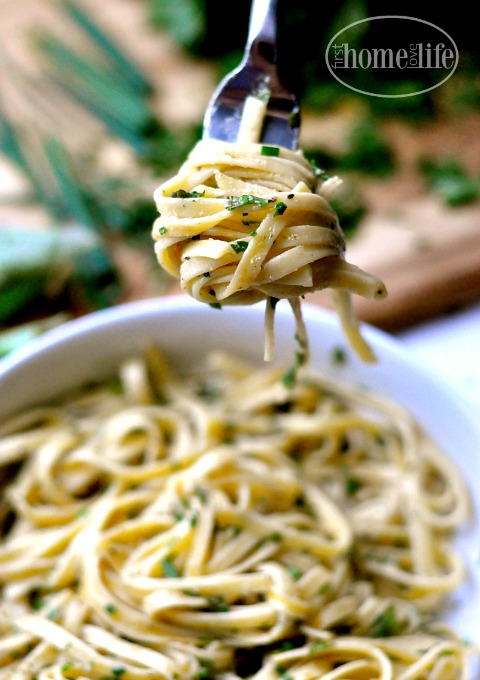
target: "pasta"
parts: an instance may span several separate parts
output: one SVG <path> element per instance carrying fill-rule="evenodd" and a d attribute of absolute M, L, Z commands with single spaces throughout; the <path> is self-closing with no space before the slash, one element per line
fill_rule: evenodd
<path fill-rule="evenodd" d="M 5 488 L 1 504 L 2 538 L 0 545 L 0 680 L 59 680 L 67 678 L 122 680 L 241 680 L 314 680 L 469 680 L 469 647 L 435 618 L 440 605 L 463 578 L 463 565 L 451 544 L 451 533 L 468 515 L 466 491 L 455 469 L 407 413 L 373 394 L 332 382 L 304 365 L 292 386 L 284 369 L 277 367 L 251 367 L 225 354 L 212 355 L 199 371 L 180 379 L 157 350 L 151 348 L 144 357 L 134 357 L 122 366 L 118 380 L 84 390 L 59 404 L 30 410 L 3 423 L 0 428 L 0 464 Z"/>
<path fill-rule="evenodd" d="M 386 296 L 385 286 L 378 278 L 345 261 L 345 239 L 336 214 L 327 200 L 339 184 L 338 177 L 320 181 L 303 153 L 250 141 L 260 127 L 261 117 L 257 110 L 253 116 L 248 110 L 242 121 L 244 125 L 238 142 L 230 143 L 210 139 L 198 142 L 176 176 L 162 184 L 154 194 L 159 214 L 152 231 L 157 259 L 162 267 L 181 282 L 182 289 L 199 301 L 218 307 L 227 304 L 252 304 L 266 299 L 266 360 L 273 356 L 273 312 L 276 300 L 287 297 L 294 309 L 298 332 L 307 340 L 301 321 L 300 300 L 306 293 L 330 287 L 334 304 L 351 345 L 365 361 L 374 361 L 374 354 L 362 337 L 350 304 L 350 293 L 379 300 Z"/>

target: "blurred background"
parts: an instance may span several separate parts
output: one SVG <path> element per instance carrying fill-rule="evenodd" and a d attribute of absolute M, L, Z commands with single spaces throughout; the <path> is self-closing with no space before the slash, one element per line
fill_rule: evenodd
<path fill-rule="evenodd" d="M 250 2 L 242 0 L 228 6 L 221 0 L 15 0 L 0 0 L 0 356 L 39 332 L 66 319 L 129 300 L 171 294 L 179 289 L 156 265 L 150 233 L 156 213 L 152 198 L 154 188 L 176 170 L 200 135 L 203 112 L 219 79 L 240 61 L 248 29 Z M 446 30 L 459 47 L 460 62 L 453 76 L 438 88 L 411 97 L 387 98 L 358 94 L 336 81 L 325 66 L 325 47 L 338 30 L 357 20 L 385 13 L 384 3 L 352 0 L 325 5 L 311 0 L 279 1 L 279 57 L 284 81 L 296 90 L 302 101 L 301 145 L 312 162 L 330 174 L 339 174 L 345 182 L 334 204 L 349 241 L 346 258 L 383 278 L 389 290 L 388 300 L 379 304 L 356 300 L 357 312 L 363 319 L 392 332 L 480 301 L 480 57 L 473 13 L 466 3 L 432 9 L 414 2 L 389 3 L 388 13 L 422 18 Z M 430 87 L 429 72 L 422 73 L 414 83 L 384 69 L 376 78 L 377 91 L 392 95 Z M 307 300 L 328 306 L 328 297 L 318 292 Z M 359 50 L 365 37 L 359 30 L 356 44 Z"/>

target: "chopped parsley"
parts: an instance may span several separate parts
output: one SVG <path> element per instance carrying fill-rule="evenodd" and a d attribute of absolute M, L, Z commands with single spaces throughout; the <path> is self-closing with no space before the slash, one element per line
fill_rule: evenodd
<path fill-rule="evenodd" d="M 357 478 L 348 474 L 345 479 L 345 493 L 349 496 L 354 496 L 359 490 L 362 486 L 362 482 Z"/>
<path fill-rule="evenodd" d="M 168 578 L 179 578 L 179 573 L 177 569 L 173 563 L 172 558 L 167 557 L 162 560 L 161 564 L 164 575 Z"/>
<path fill-rule="evenodd" d="M 215 302 L 213 303 L 209 303 L 209 306 L 215 309 L 222 309 L 222 307 L 220 303 L 219 302 Z"/>
<path fill-rule="evenodd" d="M 278 202 L 275 206 L 274 213 L 274 217 L 283 215 L 287 208 L 286 204 L 283 202 Z"/>
<path fill-rule="evenodd" d="M 332 360 L 335 364 L 342 365 L 346 363 L 347 357 L 346 351 L 341 347 L 335 347 L 332 351 Z"/>
<path fill-rule="evenodd" d="M 279 156 L 280 150 L 278 147 L 274 146 L 262 146 L 261 149 L 261 155 L 274 157 Z"/>
<path fill-rule="evenodd" d="M 227 202 L 226 207 L 227 210 L 233 210 L 240 207 L 247 205 L 252 205 L 262 207 L 268 204 L 268 200 L 263 198 L 251 195 L 243 195 L 240 197 L 230 197 Z"/>
<path fill-rule="evenodd" d="M 310 653 L 314 654 L 322 651 L 330 647 L 331 647 L 331 643 L 328 642 L 323 640 L 317 640 L 311 644 L 309 649 Z"/>
<path fill-rule="evenodd" d="M 395 607 L 391 604 L 375 618 L 371 626 L 370 631 L 371 637 L 390 637 L 396 635 L 400 632 L 401 626 L 396 616 Z"/>
<path fill-rule="evenodd" d="M 243 241 L 241 240 L 236 242 L 230 243 L 230 245 L 235 252 L 236 254 L 243 252 L 247 249 L 248 245 L 248 241 Z"/>
<path fill-rule="evenodd" d="M 288 566 L 288 570 L 290 574 L 294 580 L 298 580 L 302 575 L 303 572 L 297 567 L 293 566 Z"/>
<path fill-rule="evenodd" d="M 285 387 L 289 389 L 293 388 L 295 384 L 296 380 L 297 368 L 296 366 L 292 366 L 286 371 L 282 377 L 282 382 Z"/>
<path fill-rule="evenodd" d="M 293 678 L 288 672 L 286 668 L 282 665 L 277 665 L 279 666 L 276 666 L 275 670 L 278 676 L 284 680 L 293 680 Z"/>
<path fill-rule="evenodd" d="M 219 612 L 228 612 L 229 608 L 228 604 L 225 600 L 224 596 L 220 595 L 214 595 L 216 596 L 211 596 L 207 598 L 208 604 L 210 608 L 214 611 Z"/>
<path fill-rule="evenodd" d="M 257 235 L 257 231 L 256 230 L 252 230 L 254 231 L 250 232 L 250 235 L 253 237 Z"/>
<path fill-rule="evenodd" d="M 204 196 L 205 192 L 206 191 L 200 192 L 192 191 L 190 192 L 184 190 L 184 189 L 180 189 L 170 194 L 172 198 L 175 198 L 183 199 L 192 198 L 199 198 Z"/>
<path fill-rule="evenodd" d="M 117 608 L 114 604 L 110 603 L 106 605 L 105 606 L 105 611 L 110 614 L 114 614 L 117 612 Z"/>
<path fill-rule="evenodd" d="M 163 226 L 159 228 L 158 233 L 161 235 L 165 235 L 163 234 L 167 233 L 167 227 Z"/>

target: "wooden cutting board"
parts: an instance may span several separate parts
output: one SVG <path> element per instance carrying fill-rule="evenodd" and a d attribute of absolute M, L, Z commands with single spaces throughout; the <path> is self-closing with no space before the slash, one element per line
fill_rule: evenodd
<path fill-rule="evenodd" d="M 384 281 L 389 294 L 387 299 L 380 301 L 372 301 L 354 296 L 355 311 L 360 318 L 386 330 L 393 331 L 402 329 L 424 320 L 449 312 L 475 302 L 480 302 L 480 205 L 451 208 L 444 207 L 437 198 L 428 196 L 410 200 L 402 213 L 392 214 L 373 213 L 365 220 L 360 231 L 347 248 L 347 260 L 377 275 Z M 324 291 L 308 296 L 309 302 L 329 306 L 329 299 Z"/>

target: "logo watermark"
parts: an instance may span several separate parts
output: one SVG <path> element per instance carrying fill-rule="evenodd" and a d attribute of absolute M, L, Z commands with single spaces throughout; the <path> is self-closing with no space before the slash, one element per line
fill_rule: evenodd
<path fill-rule="evenodd" d="M 326 51 L 326 64 L 331 74 L 341 83 L 354 91 L 372 96 L 391 98 L 411 96 L 429 91 L 438 87 L 452 76 L 458 64 L 459 56 L 458 49 L 452 38 L 441 28 L 425 20 L 412 17 L 392 15 L 384 15 L 360 20 L 349 25 L 336 33 L 329 42 Z M 391 94 L 375 90 L 384 79 L 374 78 L 380 70 L 389 70 L 388 76 L 401 77 L 415 84 L 428 77 L 428 84 L 424 88 L 401 93 Z M 359 33 L 368 33 L 367 40 L 363 37 L 360 45 L 358 38 Z M 371 76 L 370 80 L 366 86 L 366 76 Z"/>

